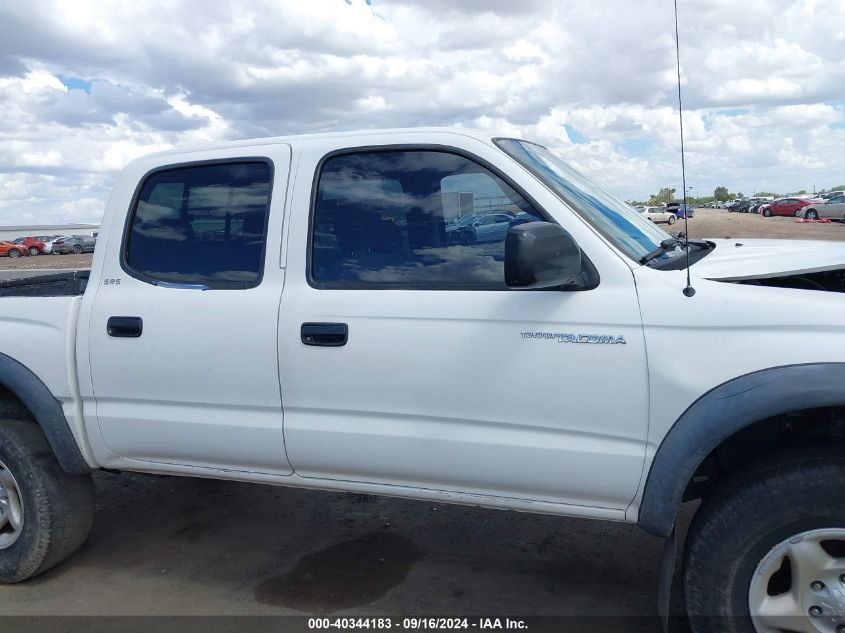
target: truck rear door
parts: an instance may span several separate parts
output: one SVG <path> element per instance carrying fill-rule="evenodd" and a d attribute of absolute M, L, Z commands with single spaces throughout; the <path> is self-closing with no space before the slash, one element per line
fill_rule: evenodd
<path fill-rule="evenodd" d="M 289 145 L 263 147 L 261 156 L 221 158 L 158 167 L 143 177 L 133 199 L 128 220 L 114 218 L 88 326 L 90 372 L 100 434 L 108 450 L 121 457 L 152 462 L 275 474 L 291 473 L 285 453 L 277 356 L 277 320 L 284 273 L 278 262 L 290 153 Z"/>

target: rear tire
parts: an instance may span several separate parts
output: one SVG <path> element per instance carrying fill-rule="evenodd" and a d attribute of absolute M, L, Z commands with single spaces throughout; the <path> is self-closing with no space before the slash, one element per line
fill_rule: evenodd
<path fill-rule="evenodd" d="M 2 400 L 0 403 L 0 420 L 6 419 L 19 420 L 35 420 L 28 408 L 19 402 L 12 400 Z"/>
<path fill-rule="evenodd" d="M 711 492 L 697 512 L 687 537 L 684 567 L 684 578 L 687 609 L 695 633 L 749 633 L 777 630 L 779 625 L 788 630 L 813 631 L 816 623 L 826 622 L 829 611 L 813 618 L 808 611 L 818 604 L 842 606 L 835 597 L 820 597 L 810 585 L 820 581 L 827 591 L 841 592 L 845 569 L 845 462 L 840 449 L 832 450 L 822 447 L 808 447 L 804 450 L 775 456 L 752 465 Z M 812 541 L 810 533 L 817 529 L 836 533 L 837 548 L 832 555 Z M 808 562 L 822 557 L 831 569 L 816 572 Z M 771 621 L 773 610 L 788 604 L 787 616 Z M 794 548 L 800 554 L 783 554 L 783 547 Z M 812 547 L 810 556 L 801 553 L 804 547 Z"/>
<path fill-rule="evenodd" d="M 79 245 L 74 245 L 72 250 L 74 254 L 81 254 L 83 250 L 81 246 Z"/>
<path fill-rule="evenodd" d="M 70 476 L 62 470 L 40 428 L 31 421 L 3 419 L 0 423 L 0 474 L 4 488 L 6 515 L 0 521 L 0 583 L 14 583 L 22 581 L 48 570 L 75 552 L 85 540 L 91 527 L 94 510 L 93 483 L 90 475 Z M 9 520 L 13 515 L 8 510 L 16 504 L 20 509 L 15 523 Z"/>
<path fill-rule="evenodd" d="M 42 253 L 41 252 L 37 247 L 32 247 L 28 249 L 31 256 L 36 256 Z"/>
<path fill-rule="evenodd" d="M 676 216 L 672 215 L 670 215 L 668 219 L 668 223 L 669 225 L 673 225 L 676 221 Z"/>

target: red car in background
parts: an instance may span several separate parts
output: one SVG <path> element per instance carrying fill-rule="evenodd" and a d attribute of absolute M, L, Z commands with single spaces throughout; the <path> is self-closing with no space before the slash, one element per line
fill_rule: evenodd
<path fill-rule="evenodd" d="M 31 256 L 35 256 L 43 254 L 46 246 L 44 242 L 38 238 L 34 237 L 21 237 L 15 239 L 14 243 L 22 246 L 26 248 Z"/>
<path fill-rule="evenodd" d="M 764 217 L 779 216 L 796 216 L 797 212 L 804 207 L 812 204 L 810 201 L 799 198 L 782 198 L 771 203 L 761 206 L 759 211 Z"/>

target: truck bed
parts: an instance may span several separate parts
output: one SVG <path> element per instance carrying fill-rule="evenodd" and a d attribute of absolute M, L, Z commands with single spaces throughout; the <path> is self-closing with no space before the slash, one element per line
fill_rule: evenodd
<path fill-rule="evenodd" d="M 54 274 L 42 275 L 18 279 L 6 280 L 0 280 L 0 297 L 45 297 L 76 296 L 84 293 L 90 274 L 89 270 L 81 271 L 59 271 Z"/>

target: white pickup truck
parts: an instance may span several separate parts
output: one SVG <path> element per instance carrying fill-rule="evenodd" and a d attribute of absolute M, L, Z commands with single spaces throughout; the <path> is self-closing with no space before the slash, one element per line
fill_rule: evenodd
<path fill-rule="evenodd" d="M 689 241 L 687 246 L 593 184 L 536 143 L 460 129 L 420 129 L 319 135 L 216 144 L 143 156 L 124 169 L 108 202 L 91 271 L 0 284 L 0 580 L 20 582 L 62 561 L 84 542 L 93 514 L 91 471 L 101 468 L 357 492 L 628 522 L 668 539 L 664 576 L 671 579 L 676 516 L 683 501 L 703 499 L 686 539 L 683 573 L 689 614 L 738 617 L 693 619 L 695 631 L 841 630 L 845 604 L 845 244 L 738 240 Z"/>

